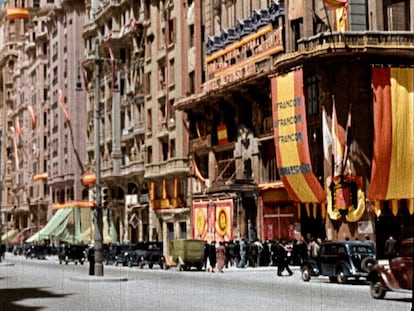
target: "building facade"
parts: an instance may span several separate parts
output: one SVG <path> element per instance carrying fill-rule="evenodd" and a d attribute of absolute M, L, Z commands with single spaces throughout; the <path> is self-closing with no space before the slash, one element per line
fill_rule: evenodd
<path fill-rule="evenodd" d="M 114 224 L 112 241 L 170 240 L 186 236 L 208 240 L 322 238 L 335 239 L 376 237 L 379 253 L 387 234 L 401 238 L 412 235 L 412 203 L 414 197 L 413 158 L 407 151 L 412 145 L 412 86 L 414 11 L 414 0 L 286 1 L 195 0 L 175 1 L 90 0 L 86 1 L 25 1 L 30 16 L 3 13 L 2 86 L 2 220 L 9 228 L 42 227 L 53 204 L 93 197 L 93 189 L 80 184 L 83 174 L 95 173 L 97 135 L 106 218 Z M 6 0 L 2 7 L 12 8 Z M 95 133 L 98 121 L 100 134 Z"/>
<path fill-rule="evenodd" d="M 77 138 L 85 136 L 85 96 L 75 90 L 76 74 L 76 64 L 83 52 L 83 43 L 80 36 L 83 24 L 84 5 L 82 1 L 60 1 L 56 3 L 48 1 L 4 1 L 2 5 L 2 50 L 1 54 L 2 70 L 2 186 L 1 217 L 4 232 L 14 229 L 13 233 L 25 232 L 22 240 L 42 228 L 52 214 L 52 204 L 82 199 L 83 188 L 81 178 L 86 151 L 84 141 Z"/>
<path fill-rule="evenodd" d="M 386 235 L 392 234 L 399 237 L 410 236 L 412 219 L 410 206 L 413 194 L 412 176 L 394 180 L 403 191 L 386 192 L 386 186 L 378 181 L 380 166 L 385 167 L 389 174 L 403 176 L 404 169 L 390 166 L 378 154 L 378 142 L 382 139 L 377 124 L 386 121 L 378 119 L 381 110 L 373 86 L 378 74 L 376 67 L 400 68 L 397 84 L 407 90 L 403 115 L 410 115 L 412 104 L 412 59 L 413 1 L 259 1 L 252 3 L 237 1 L 206 1 L 202 9 L 205 17 L 203 44 L 200 48 L 205 50 L 202 72 L 203 82 L 199 92 L 180 101 L 176 107 L 189 114 L 190 150 L 194 172 L 193 182 L 200 185 L 192 194 L 192 210 L 195 236 L 225 239 L 241 237 L 254 238 L 254 234 L 263 239 L 296 237 L 298 233 L 305 237 L 319 237 L 331 239 L 360 238 L 377 233 L 377 245 L 382 245 Z M 339 149 L 347 154 L 338 163 L 332 150 L 324 139 L 322 116 L 329 115 L 327 122 L 329 130 L 335 128 L 344 141 Z M 232 212 L 219 215 L 217 207 L 230 197 Z M 412 155 L 399 149 L 401 157 L 412 164 Z M 389 154 L 393 147 L 389 144 L 382 144 L 381 148 Z M 412 145 L 412 136 L 408 127 L 409 141 L 400 143 L 406 146 Z M 410 124 L 410 120 L 401 119 L 402 124 Z M 328 147 L 326 161 L 323 147 Z M 277 171 L 265 170 L 277 166 Z"/>

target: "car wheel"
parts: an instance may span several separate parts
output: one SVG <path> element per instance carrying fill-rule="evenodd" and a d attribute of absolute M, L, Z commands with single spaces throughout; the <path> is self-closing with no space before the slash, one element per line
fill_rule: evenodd
<path fill-rule="evenodd" d="M 386 291 L 382 285 L 379 281 L 376 281 L 372 283 L 370 288 L 371 296 L 376 299 L 382 299 L 385 297 Z"/>
<path fill-rule="evenodd" d="M 337 277 L 333 276 L 330 276 L 329 279 L 330 283 L 336 283 L 337 281 Z"/>
<path fill-rule="evenodd" d="M 339 269 L 337 272 L 336 277 L 337 281 L 339 284 L 343 284 L 346 283 L 347 280 L 344 272 L 342 269 Z"/>
<path fill-rule="evenodd" d="M 370 272 L 375 266 L 377 263 L 377 262 L 374 258 L 370 257 L 365 257 L 361 262 L 361 266 L 362 270 L 366 272 Z"/>
<path fill-rule="evenodd" d="M 308 267 L 303 267 L 302 270 L 301 274 L 302 280 L 306 282 L 310 281 L 311 277 L 310 272 Z"/>

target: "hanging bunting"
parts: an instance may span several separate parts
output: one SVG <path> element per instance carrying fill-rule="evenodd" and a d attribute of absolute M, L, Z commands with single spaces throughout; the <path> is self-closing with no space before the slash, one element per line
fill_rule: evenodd
<path fill-rule="evenodd" d="M 59 102 L 62 110 L 64 114 L 65 118 L 67 122 L 70 122 L 70 118 L 69 114 L 65 105 L 63 92 L 62 91 L 61 89 L 58 89 L 59 97 Z"/>

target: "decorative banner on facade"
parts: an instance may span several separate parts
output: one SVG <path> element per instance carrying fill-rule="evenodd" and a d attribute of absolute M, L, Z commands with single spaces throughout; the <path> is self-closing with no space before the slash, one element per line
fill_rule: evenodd
<path fill-rule="evenodd" d="M 335 10 L 335 20 L 336 30 L 339 31 L 344 31 L 348 30 L 348 0 L 324 0 L 324 1 L 331 9 Z"/>
<path fill-rule="evenodd" d="M 292 200 L 303 203 L 308 202 L 321 203 L 325 202 L 325 195 L 322 187 L 315 176 L 312 171 L 308 142 L 306 115 L 306 110 L 303 92 L 303 77 L 302 68 L 297 70 L 271 78 L 272 96 L 272 105 L 274 125 L 274 132 L 278 169 L 283 182 Z"/>
<path fill-rule="evenodd" d="M 229 241 L 233 239 L 233 199 L 226 199 L 224 200 L 216 200 L 214 201 L 206 200 L 198 202 L 193 202 L 193 237 L 199 239 L 210 241 L 214 240 L 217 241 Z"/>
<path fill-rule="evenodd" d="M 368 190 L 368 198 L 373 201 L 397 199 L 410 199 L 414 198 L 414 87 L 414 68 L 381 68 L 373 67 L 372 72 L 374 123 L 374 139 L 371 181 Z"/>
<path fill-rule="evenodd" d="M 343 217 L 349 222 L 356 222 L 361 218 L 365 210 L 365 195 L 363 191 L 363 184 L 361 176 L 353 176 L 347 175 L 345 176 L 329 177 L 326 182 L 327 202 L 327 208 L 329 217 L 333 220 L 338 220 Z"/>
<path fill-rule="evenodd" d="M 224 145 L 228 143 L 227 128 L 225 124 L 220 124 L 222 125 L 218 125 L 217 128 L 218 144 L 220 145 Z"/>

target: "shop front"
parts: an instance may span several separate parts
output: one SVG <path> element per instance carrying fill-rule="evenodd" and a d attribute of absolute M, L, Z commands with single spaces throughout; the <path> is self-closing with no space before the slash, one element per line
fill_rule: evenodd
<path fill-rule="evenodd" d="M 260 195 L 262 206 L 262 229 L 263 231 L 261 235 L 264 240 L 296 239 L 300 238 L 301 232 L 300 228 L 301 228 L 297 213 L 297 209 L 293 203 L 289 198 L 288 194 L 285 189 L 282 182 L 277 182 L 273 183 L 265 183 L 259 185 Z"/>

